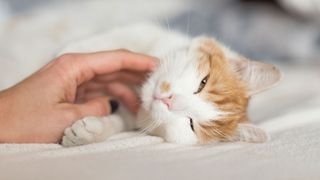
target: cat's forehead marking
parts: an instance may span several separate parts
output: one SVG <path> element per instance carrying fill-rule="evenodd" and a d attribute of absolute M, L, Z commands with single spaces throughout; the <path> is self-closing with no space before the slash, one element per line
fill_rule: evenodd
<path fill-rule="evenodd" d="M 163 81 L 162 83 L 161 81 L 160 89 L 161 93 L 164 93 L 169 91 L 170 90 L 170 86 L 171 86 L 167 81 Z"/>

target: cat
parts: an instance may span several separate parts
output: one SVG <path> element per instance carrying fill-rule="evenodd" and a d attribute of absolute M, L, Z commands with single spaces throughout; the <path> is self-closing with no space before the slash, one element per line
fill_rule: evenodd
<path fill-rule="evenodd" d="M 159 58 L 159 64 L 156 69 L 138 90 L 142 103 L 137 115 L 133 116 L 123 108 L 119 112 L 103 117 L 86 117 L 77 121 L 70 127 L 65 130 L 61 145 L 68 147 L 104 141 L 113 134 L 138 127 L 148 134 L 161 137 L 167 142 L 181 144 L 202 144 L 217 141 L 237 141 L 258 143 L 267 141 L 269 137 L 264 130 L 250 123 L 247 114 L 248 104 L 251 96 L 269 88 L 280 80 L 281 73 L 275 66 L 250 60 L 234 52 L 211 37 L 202 36 L 194 38 L 190 38 L 180 33 L 167 30 L 154 24 L 138 24 L 119 28 L 110 32 L 69 45 L 60 53 L 89 52 L 104 50 L 125 49 L 150 55 Z"/>

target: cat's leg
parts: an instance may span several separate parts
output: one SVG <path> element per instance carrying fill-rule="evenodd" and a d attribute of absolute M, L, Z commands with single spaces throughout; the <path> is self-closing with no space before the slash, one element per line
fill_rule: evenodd
<path fill-rule="evenodd" d="M 62 145 L 68 147 L 88 144 L 96 142 L 101 142 L 105 140 L 112 135 L 122 131 L 125 129 L 125 125 L 123 119 L 117 114 L 112 114 L 114 115 L 110 115 L 103 117 L 86 117 L 77 121 L 70 127 L 65 129 L 63 138 L 62 139 Z"/>

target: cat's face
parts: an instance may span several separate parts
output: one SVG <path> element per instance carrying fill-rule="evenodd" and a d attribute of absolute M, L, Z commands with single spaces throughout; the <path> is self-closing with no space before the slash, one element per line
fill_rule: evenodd
<path fill-rule="evenodd" d="M 272 66 L 256 62 L 251 62 L 232 52 L 215 41 L 208 38 L 197 38 L 191 42 L 189 47 L 182 48 L 161 58 L 159 66 L 143 86 L 141 94 L 142 98 L 142 105 L 140 113 L 140 118 L 142 121 L 142 125 L 149 133 L 161 136 L 168 141 L 179 143 L 186 143 L 205 142 L 213 140 L 234 140 L 251 141 L 255 142 L 260 141 L 265 141 L 266 135 L 262 130 L 252 125 L 241 123 L 247 121 L 246 112 L 249 98 L 251 95 L 267 88 L 279 80 L 280 75 L 278 70 Z"/>

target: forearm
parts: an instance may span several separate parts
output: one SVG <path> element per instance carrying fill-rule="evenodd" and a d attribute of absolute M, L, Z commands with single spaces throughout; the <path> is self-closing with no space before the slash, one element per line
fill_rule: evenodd
<path fill-rule="evenodd" d="M 2 90 L 4 91 L 0 91 L 0 143 L 7 142 L 8 142 L 10 131 L 9 119 L 10 115 L 9 115 L 11 110 L 10 109 L 10 101 L 8 96 L 10 96 L 10 93 L 9 95 L 8 90 Z"/>
<path fill-rule="evenodd" d="M 23 118 L 21 118 L 21 114 L 23 117 L 23 110 L 27 108 L 23 106 L 21 106 L 21 101 L 22 97 L 18 96 L 18 95 L 22 93 L 17 92 L 17 90 L 16 86 L 11 88 L 4 90 L 0 92 L 0 143 L 20 143 L 23 138 L 23 132 L 22 130 L 25 125 Z"/>
<path fill-rule="evenodd" d="M 38 105 L 39 100 L 35 97 L 28 93 L 26 89 L 21 90 L 18 85 L 9 89 L 0 92 L 0 143 L 13 143 L 50 142 L 54 142 L 51 140 L 49 141 L 44 138 L 46 137 L 50 137 L 50 135 L 43 136 L 44 133 L 40 130 L 44 129 L 45 133 L 51 131 L 47 128 L 50 127 L 50 118 L 46 115 L 50 113 L 42 113 L 42 108 L 45 105 L 39 106 Z M 49 122 L 46 123 L 47 118 Z M 32 103 L 34 100 L 35 104 Z"/>

